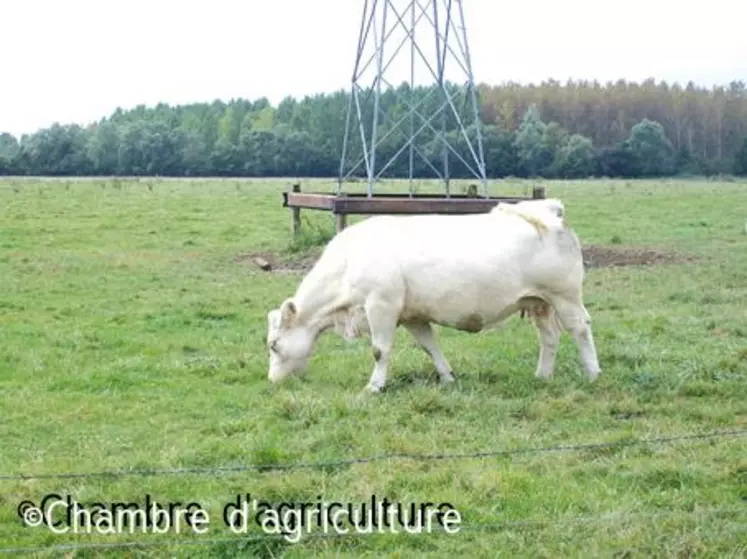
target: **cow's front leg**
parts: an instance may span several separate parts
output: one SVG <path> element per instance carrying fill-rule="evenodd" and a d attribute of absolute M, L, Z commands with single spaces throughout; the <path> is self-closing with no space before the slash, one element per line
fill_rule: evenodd
<path fill-rule="evenodd" d="M 372 297 L 365 303 L 365 309 L 371 332 L 372 351 L 375 362 L 374 368 L 367 387 L 370 392 L 380 392 L 386 384 L 388 369 L 388 362 L 394 343 L 399 311 L 397 306 L 379 297 Z"/>

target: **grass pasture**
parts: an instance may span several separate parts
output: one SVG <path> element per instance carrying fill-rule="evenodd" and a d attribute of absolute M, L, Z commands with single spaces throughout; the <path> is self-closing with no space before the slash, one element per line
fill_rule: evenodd
<path fill-rule="evenodd" d="M 270 254 L 282 261 L 298 260 L 332 229 L 329 214 L 304 212 L 306 238 L 290 243 L 290 211 L 281 207 L 281 191 L 290 181 L 231 180 L 5 179 L 0 184 L 0 551 L 43 557 L 449 557 L 746 557 L 747 549 L 747 183 L 705 181 L 607 181 L 547 182 L 548 196 L 563 198 L 570 222 L 591 252 L 585 291 L 603 371 L 596 384 L 586 383 L 574 344 L 564 334 L 552 381 L 533 378 L 539 344 L 534 329 L 515 317 L 500 331 L 475 335 L 438 329 L 440 344 L 459 376 L 456 386 L 441 388 L 430 360 L 400 331 L 385 393 L 362 396 L 373 362 L 366 341 L 347 343 L 331 335 L 321 339 L 308 376 L 271 388 L 266 381 L 265 318 L 299 283 L 300 271 L 262 272 L 247 259 L 248 252 Z M 459 533 L 323 535 L 318 527 L 296 544 L 265 533 L 251 519 L 246 534 L 232 535 L 222 520 L 223 506 L 245 493 L 269 502 L 370 501 L 372 495 L 399 503 L 449 502 L 461 513 Z M 210 514 L 209 533 L 125 534 L 61 534 L 20 524 L 17 508 L 23 500 L 39 503 L 46 494 L 68 495 L 84 504 L 122 502 L 197 502 Z M 463 455 L 436 459 L 386 458 L 350 464 L 344 460 L 393 454 Z M 725 431 L 733 434 L 644 444 L 639 441 Z M 529 192 L 530 182 L 508 181 L 501 193 Z M 278 468 L 297 463 L 326 463 L 318 467 Z M 331 188 L 304 181 L 304 189 Z"/>

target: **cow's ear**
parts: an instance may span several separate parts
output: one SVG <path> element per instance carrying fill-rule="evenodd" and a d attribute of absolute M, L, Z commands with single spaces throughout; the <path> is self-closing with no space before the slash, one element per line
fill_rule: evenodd
<path fill-rule="evenodd" d="M 289 326 L 292 322 L 296 315 L 297 311 L 296 305 L 293 300 L 289 298 L 285 300 L 282 304 L 280 308 L 281 314 L 281 325 L 285 327 Z"/>

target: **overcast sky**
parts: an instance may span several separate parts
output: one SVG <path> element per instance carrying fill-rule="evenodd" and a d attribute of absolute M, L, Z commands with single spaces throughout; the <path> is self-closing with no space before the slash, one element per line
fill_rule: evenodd
<path fill-rule="evenodd" d="M 87 124 L 109 114 L 116 108 L 163 102 L 175 104 L 241 97 L 253 99 L 266 95 L 274 104 L 287 95 L 299 96 L 349 87 L 363 0 L 197 0 L 67 0 L 0 0 L 0 130 L 19 136 L 57 122 Z M 507 81 L 527 83 L 550 79 L 644 80 L 649 77 L 685 83 L 689 80 L 709 86 L 739 79 L 747 81 L 747 43 L 744 30 L 747 8 L 745 0 L 627 0 L 623 2 L 592 0 L 465 0 L 464 8 L 475 81 L 497 84 Z M 410 4 L 408 0 L 393 0 L 399 10 Z"/>

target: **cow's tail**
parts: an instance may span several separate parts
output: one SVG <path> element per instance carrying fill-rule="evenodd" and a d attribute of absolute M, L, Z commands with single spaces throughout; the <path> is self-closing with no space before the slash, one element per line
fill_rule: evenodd
<path fill-rule="evenodd" d="M 500 203 L 490 212 L 514 215 L 520 217 L 526 221 L 534 227 L 540 235 L 545 235 L 553 228 L 564 228 L 563 218 L 565 211 L 564 205 L 560 200 L 554 199 L 542 199 L 540 200 L 529 200 L 516 203 Z"/>

